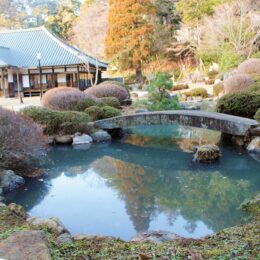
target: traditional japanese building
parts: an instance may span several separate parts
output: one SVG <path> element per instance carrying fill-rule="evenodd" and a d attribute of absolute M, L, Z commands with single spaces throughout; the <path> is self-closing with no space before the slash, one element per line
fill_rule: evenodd
<path fill-rule="evenodd" d="M 61 86 L 74 87 L 83 90 L 90 86 L 90 79 L 98 78 L 98 82 L 102 81 L 102 72 L 107 69 L 107 63 L 102 62 L 84 53 L 75 47 L 71 46 L 55 36 L 44 27 L 30 29 L 6 31 L 0 32 L 0 94 L 8 97 L 12 97 L 16 96 L 20 93 L 27 96 L 39 95 L 42 88 L 43 92 L 49 89 Z"/>

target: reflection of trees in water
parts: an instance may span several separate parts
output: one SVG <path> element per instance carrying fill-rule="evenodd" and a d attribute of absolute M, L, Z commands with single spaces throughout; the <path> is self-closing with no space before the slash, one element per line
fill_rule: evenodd
<path fill-rule="evenodd" d="M 125 200 L 127 212 L 134 226 L 136 231 L 139 232 L 148 230 L 152 215 L 155 210 L 154 193 L 152 187 L 154 187 L 154 176 L 150 174 L 142 167 L 119 160 L 117 160 L 107 156 L 105 156 L 97 161 L 92 165 L 97 172 L 104 178 L 109 178 L 109 183 L 119 191 L 122 198 Z"/>
<path fill-rule="evenodd" d="M 196 222 L 200 220 L 204 222 L 207 226 L 215 231 L 240 222 L 242 214 L 237 209 L 241 202 L 252 194 L 254 189 L 248 180 L 238 179 L 232 179 L 224 176 L 217 171 L 213 172 L 197 171 L 160 171 L 149 168 L 144 168 L 119 160 L 107 156 L 100 159 L 93 164 L 94 169 L 122 194 L 122 198 L 125 200 L 127 211 L 137 231 L 146 230 L 149 226 L 151 220 L 151 216 L 156 214 L 157 209 L 167 215 L 171 225 L 180 213 L 187 221 L 186 228 L 188 232 L 193 232 L 196 227 Z"/>
<path fill-rule="evenodd" d="M 217 144 L 220 142 L 221 134 L 218 132 L 204 129 L 188 127 L 178 126 L 165 126 L 167 131 L 165 132 L 166 134 L 161 133 L 162 129 L 161 127 L 156 127 L 154 126 L 149 128 L 145 127 L 144 133 L 139 133 L 140 130 L 135 130 L 136 133 L 128 136 L 125 140 L 126 143 L 130 143 L 134 145 L 140 146 L 163 147 L 170 147 L 174 145 L 178 145 L 181 150 L 185 152 L 192 152 L 194 146 L 197 146 L 205 144 Z M 170 133 L 172 132 L 172 135 L 168 134 Z M 171 131 L 168 130 L 171 129 Z"/>

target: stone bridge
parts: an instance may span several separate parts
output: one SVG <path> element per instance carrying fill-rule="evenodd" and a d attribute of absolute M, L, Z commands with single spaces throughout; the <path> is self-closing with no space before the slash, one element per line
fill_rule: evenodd
<path fill-rule="evenodd" d="M 222 133 L 234 136 L 245 136 L 249 135 L 256 136 L 260 136 L 260 124 L 256 121 L 251 119 L 245 118 L 224 114 L 219 113 L 198 111 L 190 110 L 176 110 L 172 111 L 160 111 L 154 112 L 138 113 L 131 115 L 121 116 L 97 121 L 93 122 L 94 126 L 102 129 L 109 130 L 121 128 L 129 128 L 141 125 L 166 125 L 177 124 L 181 125 L 201 128 L 214 130 L 222 132 Z"/>

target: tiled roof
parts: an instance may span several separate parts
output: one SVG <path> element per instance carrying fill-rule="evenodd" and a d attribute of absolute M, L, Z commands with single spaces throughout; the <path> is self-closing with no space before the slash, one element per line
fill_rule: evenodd
<path fill-rule="evenodd" d="M 0 65 L 6 64 L 22 68 L 33 68 L 38 66 L 38 62 L 36 57 L 37 53 L 41 53 L 41 65 L 46 67 L 50 66 L 69 65 L 81 64 L 85 61 L 88 61 L 90 65 L 96 65 L 96 60 L 77 49 L 67 44 L 52 34 L 44 27 L 39 27 L 37 28 L 21 30 L 6 31 L 0 32 Z M 107 68 L 107 63 L 99 61 L 98 62 L 99 67 L 103 68 Z"/>

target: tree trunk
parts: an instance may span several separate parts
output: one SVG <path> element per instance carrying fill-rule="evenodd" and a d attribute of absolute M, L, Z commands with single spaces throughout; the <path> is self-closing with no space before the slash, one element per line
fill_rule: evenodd
<path fill-rule="evenodd" d="M 139 62 L 136 68 L 136 83 L 138 84 L 142 84 L 143 82 L 143 76 L 142 71 L 141 62 Z"/>

